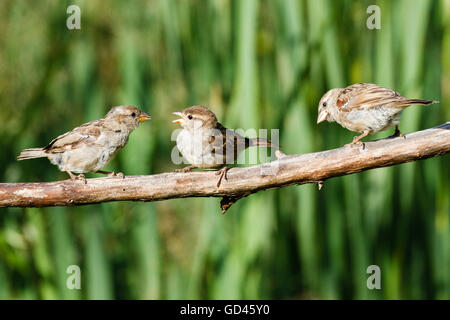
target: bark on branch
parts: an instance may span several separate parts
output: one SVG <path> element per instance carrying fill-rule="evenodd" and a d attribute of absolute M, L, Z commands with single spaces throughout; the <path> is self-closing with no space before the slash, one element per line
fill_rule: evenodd
<path fill-rule="evenodd" d="M 295 184 L 316 183 L 320 186 L 324 180 L 335 177 L 380 167 L 384 167 L 446 154 L 450 152 L 450 121 L 440 126 L 409 134 L 404 138 L 389 138 L 365 143 L 364 149 L 358 146 L 346 146 L 336 149 L 316 153 L 291 155 L 269 163 L 248 167 L 233 168 L 228 171 L 228 180 L 223 181 L 218 189 L 216 185 L 218 179 L 214 171 L 197 171 L 186 173 L 168 173 L 140 176 L 128 176 L 123 179 L 111 177 L 88 179 L 86 184 L 80 181 L 67 180 L 54 182 L 32 183 L 0 183 L 0 207 L 27 207 L 68 206 L 92 204 L 110 201 L 157 201 L 176 198 L 195 197 L 222 197 L 221 206 L 223 212 L 241 198 L 262 190 L 277 188 Z"/>

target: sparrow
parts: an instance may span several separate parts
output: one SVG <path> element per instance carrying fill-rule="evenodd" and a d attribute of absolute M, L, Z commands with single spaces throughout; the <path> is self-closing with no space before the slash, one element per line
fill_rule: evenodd
<path fill-rule="evenodd" d="M 440 102 L 431 100 L 417 99 L 412 99 L 401 96 L 398 92 L 374 84 L 366 83 L 357 83 L 344 88 L 338 88 L 332 89 L 323 95 L 319 102 L 317 124 L 326 120 L 330 122 L 335 121 L 344 127 L 352 131 L 362 133 L 361 135 L 355 136 L 351 144 L 363 143 L 359 140 L 370 133 L 374 133 L 385 130 L 391 126 L 395 126 L 395 132 L 393 136 L 398 136 L 403 137 L 398 127 L 401 114 L 406 107 L 416 104 L 421 105 L 428 105 Z"/>
<path fill-rule="evenodd" d="M 86 123 L 66 133 L 59 136 L 53 140 L 46 146 L 42 148 L 32 148 L 23 150 L 16 160 L 21 160 L 47 157 L 53 165 L 57 165 L 60 170 L 68 173 L 72 180 L 80 179 L 87 183 L 83 173 L 89 172 L 93 172 L 105 174 L 109 176 L 119 176 L 124 177 L 123 173 L 117 173 L 104 171 L 100 170 L 109 163 L 121 148 L 125 146 L 132 131 L 136 129 L 140 123 L 152 119 L 149 115 L 134 106 L 115 106 L 107 113 L 104 118 Z M 72 174 L 74 172 L 80 175 Z"/>
<path fill-rule="evenodd" d="M 244 137 L 232 130 L 228 129 L 218 122 L 215 114 L 207 108 L 203 106 L 192 106 L 188 108 L 174 113 L 172 113 L 180 117 L 172 122 L 179 124 L 183 127 L 176 140 L 177 147 L 183 156 L 191 165 L 184 168 L 175 170 L 175 172 L 188 172 L 196 168 L 221 169 L 215 174 L 220 176 L 217 183 L 217 187 L 219 187 L 223 178 L 227 179 L 226 173 L 228 169 L 227 165 L 235 162 L 239 154 L 248 147 L 258 146 L 271 147 L 277 147 L 268 140 L 261 138 L 250 138 Z"/>

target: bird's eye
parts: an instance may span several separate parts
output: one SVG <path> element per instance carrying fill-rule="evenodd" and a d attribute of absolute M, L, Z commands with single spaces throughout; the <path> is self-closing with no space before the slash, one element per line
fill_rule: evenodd
<path fill-rule="evenodd" d="M 323 104 L 323 107 L 325 107 L 327 106 L 327 102 L 323 102 L 322 106 Z"/>
<path fill-rule="evenodd" d="M 193 119 L 193 116 L 192 115 L 188 115 L 188 119 L 191 120 Z"/>
<path fill-rule="evenodd" d="M 133 111 L 131 114 L 132 117 L 135 117 L 136 115 L 135 111 L 134 113 Z"/>

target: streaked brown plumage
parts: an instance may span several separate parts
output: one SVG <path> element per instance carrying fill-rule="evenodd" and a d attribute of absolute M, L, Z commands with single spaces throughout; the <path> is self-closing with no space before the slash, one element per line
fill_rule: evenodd
<path fill-rule="evenodd" d="M 205 107 L 201 106 L 193 106 L 178 112 L 173 113 L 181 118 L 173 121 L 179 124 L 184 128 L 177 137 L 177 146 L 183 157 L 192 165 L 175 171 L 187 172 L 195 168 L 223 168 L 217 173 L 221 175 L 217 184 L 218 188 L 224 176 L 226 180 L 227 164 L 234 163 L 241 152 L 249 147 L 256 146 L 275 147 L 270 141 L 260 138 L 250 138 L 244 137 L 232 130 L 226 128 L 218 122 L 214 113 Z"/>
<path fill-rule="evenodd" d="M 366 83 L 359 83 L 343 88 L 338 88 L 330 90 L 321 98 L 318 108 L 318 116 L 317 123 L 325 121 L 333 122 L 335 121 L 349 130 L 362 133 L 360 136 L 356 136 L 351 144 L 361 143 L 359 140 L 370 133 L 374 133 L 385 130 L 391 126 L 395 126 L 395 136 L 403 136 L 398 129 L 399 122 L 402 111 L 407 107 L 414 104 L 425 105 L 429 105 L 438 101 L 419 99 L 412 99 L 401 96 L 398 92 L 374 84 Z"/>
<path fill-rule="evenodd" d="M 103 119 L 92 121 L 84 124 L 54 139 L 46 146 L 42 148 L 33 148 L 23 150 L 17 159 L 21 160 L 46 157 L 50 160 L 52 164 L 57 165 L 61 171 L 67 172 L 70 176 L 72 180 L 79 179 L 85 180 L 83 173 L 90 172 L 97 172 L 112 175 L 116 174 L 103 171 L 100 170 L 108 164 L 119 150 L 125 146 L 132 131 L 138 127 L 139 123 L 150 119 L 151 117 L 134 106 L 118 106 L 112 108 Z M 79 176 L 74 175 L 72 172 L 79 173 Z"/>

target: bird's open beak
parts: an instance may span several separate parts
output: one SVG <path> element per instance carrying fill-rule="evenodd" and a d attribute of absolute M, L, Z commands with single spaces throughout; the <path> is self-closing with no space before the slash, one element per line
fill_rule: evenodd
<path fill-rule="evenodd" d="M 142 112 L 139 116 L 138 118 L 139 122 L 144 122 L 151 119 L 151 116 L 144 112 Z"/>
<path fill-rule="evenodd" d="M 322 110 L 319 114 L 317 120 L 317 124 L 318 124 L 326 120 L 328 113 L 326 110 Z"/>
<path fill-rule="evenodd" d="M 172 121 L 173 123 L 177 123 L 181 125 L 184 123 L 183 114 L 184 113 L 177 111 L 179 112 L 173 112 L 173 114 L 178 116 L 181 118 Z"/>

